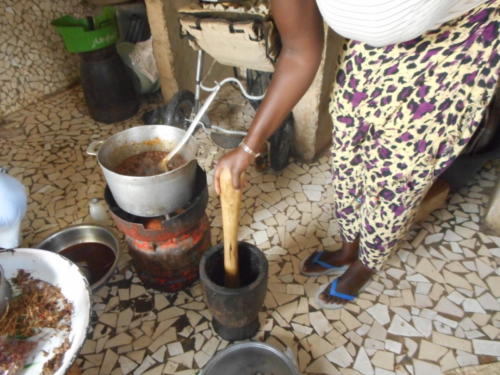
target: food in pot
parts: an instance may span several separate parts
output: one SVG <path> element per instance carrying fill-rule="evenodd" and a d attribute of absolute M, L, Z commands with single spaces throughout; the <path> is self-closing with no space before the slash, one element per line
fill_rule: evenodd
<path fill-rule="evenodd" d="M 116 256 L 112 249 L 102 243 L 92 242 L 82 243 L 70 246 L 59 252 L 59 253 L 72 261 L 82 268 L 90 284 L 94 284 L 103 278 L 112 266 L 115 260 Z"/>
<path fill-rule="evenodd" d="M 130 176 L 151 176 L 163 173 L 165 172 L 160 165 L 162 160 L 168 155 L 168 151 L 145 151 L 127 158 L 120 163 L 114 170 L 117 173 Z M 186 160 L 180 154 L 176 154 L 168 163 L 168 170 L 173 170 L 185 164 Z"/>
<path fill-rule="evenodd" d="M 14 295 L 9 304 L 8 309 L 4 316 L 0 318 L 0 336 L 12 336 L 25 338 L 30 337 L 37 333 L 42 328 L 50 328 L 68 330 L 73 307 L 62 294 L 59 288 L 41 280 L 35 279 L 28 273 L 20 269 L 16 276 L 11 281 L 11 285 L 21 293 Z"/>
<path fill-rule="evenodd" d="M 37 344 L 36 342 L 15 339 L 0 336 L 0 375 L 14 375 L 20 373 L 26 365 L 26 359 Z"/>
<path fill-rule="evenodd" d="M 21 371 L 25 366 L 24 361 L 33 347 L 33 343 L 27 339 L 38 334 L 45 328 L 51 328 L 60 332 L 65 332 L 67 336 L 61 348 L 67 348 L 69 341 L 68 337 L 73 309 L 73 305 L 64 297 L 59 288 L 41 280 L 33 278 L 27 271 L 19 270 L 16 276 L 10 280 L 14 294 L 4 315 L 0 317 L 0 336 L 1 342 L 0 355 L 0 374 L 17 374 L 12 369 L 6 372 L 11 366 L 11 360 L 21 364 Z M 62 360 L 62 356 L 57 356 L 57 348 L 55 357 L 50 360 L 50 368 L 59 368 Z M 49 369 L 43 373 L 53 373 Z"/>
<path fill-rule="evenodd" d="M 54 373 L 61 365 L 64 358 L 64 355 L 71 345 L 71 344 L 67 336 L 62 344 L 58 347 L 53 350 L 54 356 L 48 361 L 44 364 L 43 371 L 43 375 L 50 375 Z"/>

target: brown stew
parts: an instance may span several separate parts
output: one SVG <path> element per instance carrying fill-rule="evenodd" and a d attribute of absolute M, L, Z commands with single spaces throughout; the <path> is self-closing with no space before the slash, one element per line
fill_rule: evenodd
<path fill-rule="evenodd" d="M 119 174 L 131 176 L 153 176 L 165 172 L 160 165 L 160 161 L 169 153 L 165 151 L 146 151 L 129 157 L 122 161 L 114 171 Z M 186 163 L 186 161 L 180 154 L 176 154 L 168 163 L 168 170 L 176 169 Z"/>
<path fill-rule="evenodd" d="M 85 269 L 89 283 L 92 284 L 98 281 L 105 276 L 114 263 L 116 256 L 112 249 L 105 245 L 100 243 L 88 242 L 90 243 L 83 243 L 70 246 L 59 253 Z"/>

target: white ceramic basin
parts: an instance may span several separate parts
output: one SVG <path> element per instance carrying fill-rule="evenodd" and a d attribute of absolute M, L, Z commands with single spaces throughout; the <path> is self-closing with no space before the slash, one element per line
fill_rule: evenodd
<path fill-rule="evenodd" d="M 70 347 L 64 355 L 61 366 L 53 375 L 63 375 L 74 361 L 85 340 L 89 325 L 91 309 L 89 284 L 77 266 L 66 258 L 50 251 L 35 249 L 20 248 L 20 249 L 0 251 L 0 263 L 5 271 L 5 276 L 8 280 L 16 276 L 19 269 L 26 271 L 34 278 L 42 280 L 60 288 L 62 293 L 69 302 L 73 304 L 73 310 L 69 333 Z M 28 359 L 27 364 L 32 364 L 24 370 L 23 374 L 30 375 L 41 374 L 43 365 L 54 356 L 52 350 L 60 346 L 65 337 L 64 333 L 45 330 L 39 336 L 39 343 Z M 50 354 L 44 355 L 44 351 Z"/>

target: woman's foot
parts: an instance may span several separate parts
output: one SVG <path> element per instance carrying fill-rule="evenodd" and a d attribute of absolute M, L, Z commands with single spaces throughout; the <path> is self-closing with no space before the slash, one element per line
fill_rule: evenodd
<path fill-rule="evenodd" d="M 357 241 L 352 243 L 344 243 L 340 250 L 331 252 L 332 251 L 315 252 L 305 260 L 302 266 L 302 272 L 306 275 L 314 275 L 329 274 L 329 270 L 333 268 L 337 268 L 350 265 L 357 259 L 359 243 Z M 326 267 L 328 265 L 331 267 Z"/>
<path fill-rule="evenodd" d="M 375 273 L 374 271 L 366 267 L 360 260 L 356 260 L 347 270 L 345 273 L 322 289 L 318 296 L 318 304 L 324 308 L 338 308 L 356 297 L 365 284 L 366 284 Z"/>

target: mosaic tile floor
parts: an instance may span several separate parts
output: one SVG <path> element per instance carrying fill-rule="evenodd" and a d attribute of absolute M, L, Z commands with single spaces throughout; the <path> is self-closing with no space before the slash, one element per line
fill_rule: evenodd
<path fill-rule="evenodd" d="M 311 298 L 319 286 L 329 281 L 328 277 L 308 278 L 299 275 L 300 260 L 317 248 L 335 249 L 339 246 L 338 229 L 332 217 L 329 163 L 327 156 L 311 164 L 292 163 L 280 174 L 250 170 L 248 179 L 250 184 L 244 194 L 239 238 L 255 244 L 264 251 L 270 263 L 268 292 L 260 318 L 262 327 L 255 338 L 292 351 L 302 374 L 403 374 L 426 375 L 442 374 L 448 370 L 498 361 L 500 356 L 500 237 L 489 235 L 482 229 L 481 221 L 488 199 L 488 192 L 499 178 L 500 164 L 491 164 L 466 188 L 451 196 L 447 208 L 438 210 L 424 222 L 414 227 L 410 237 L 356 301 L 337 311 L 318 310 Z M 196 374 L 216 352 L 229 344 L 214 335 L 199 283 L 177 294 L 166 294 L 145 289 L 135 275 L 122 238 L 123 249 L 118 272 L 94 296 L 93 326 L 77 361 L 84 374 L 148 374 Z M 68 225 L 88 221 L 88 200 L 103 195 L 104 181 L 96 160 L 84 152 L 91 140 L 101 139 L 140 122 L 139 117 L 119 124 L 107 125 L 96 123 L 87 116 L 81 90 L 76 88 L 10 116 L 0 130 L 0 164 L 10 168 L 10 173 L 23 181 L 29 190 L 29 209 L 23 225 L 23 246 L 33 246 L 49 233 Z M 208 212 L 211 222 L 212 243 L 221 242 L 220 206 L 212 187 L 213 165 L 223 150 L 217 148 L 202 131 L 196 134 L 200 146 L 199 163 L 208 173 L 210 196 Z M 214 105 L 211 116 L 223 125 L 248 123 L 252 113 L 250 107 L 233 107 L 234 94 L 228 93 L 225 100 Z"/>

